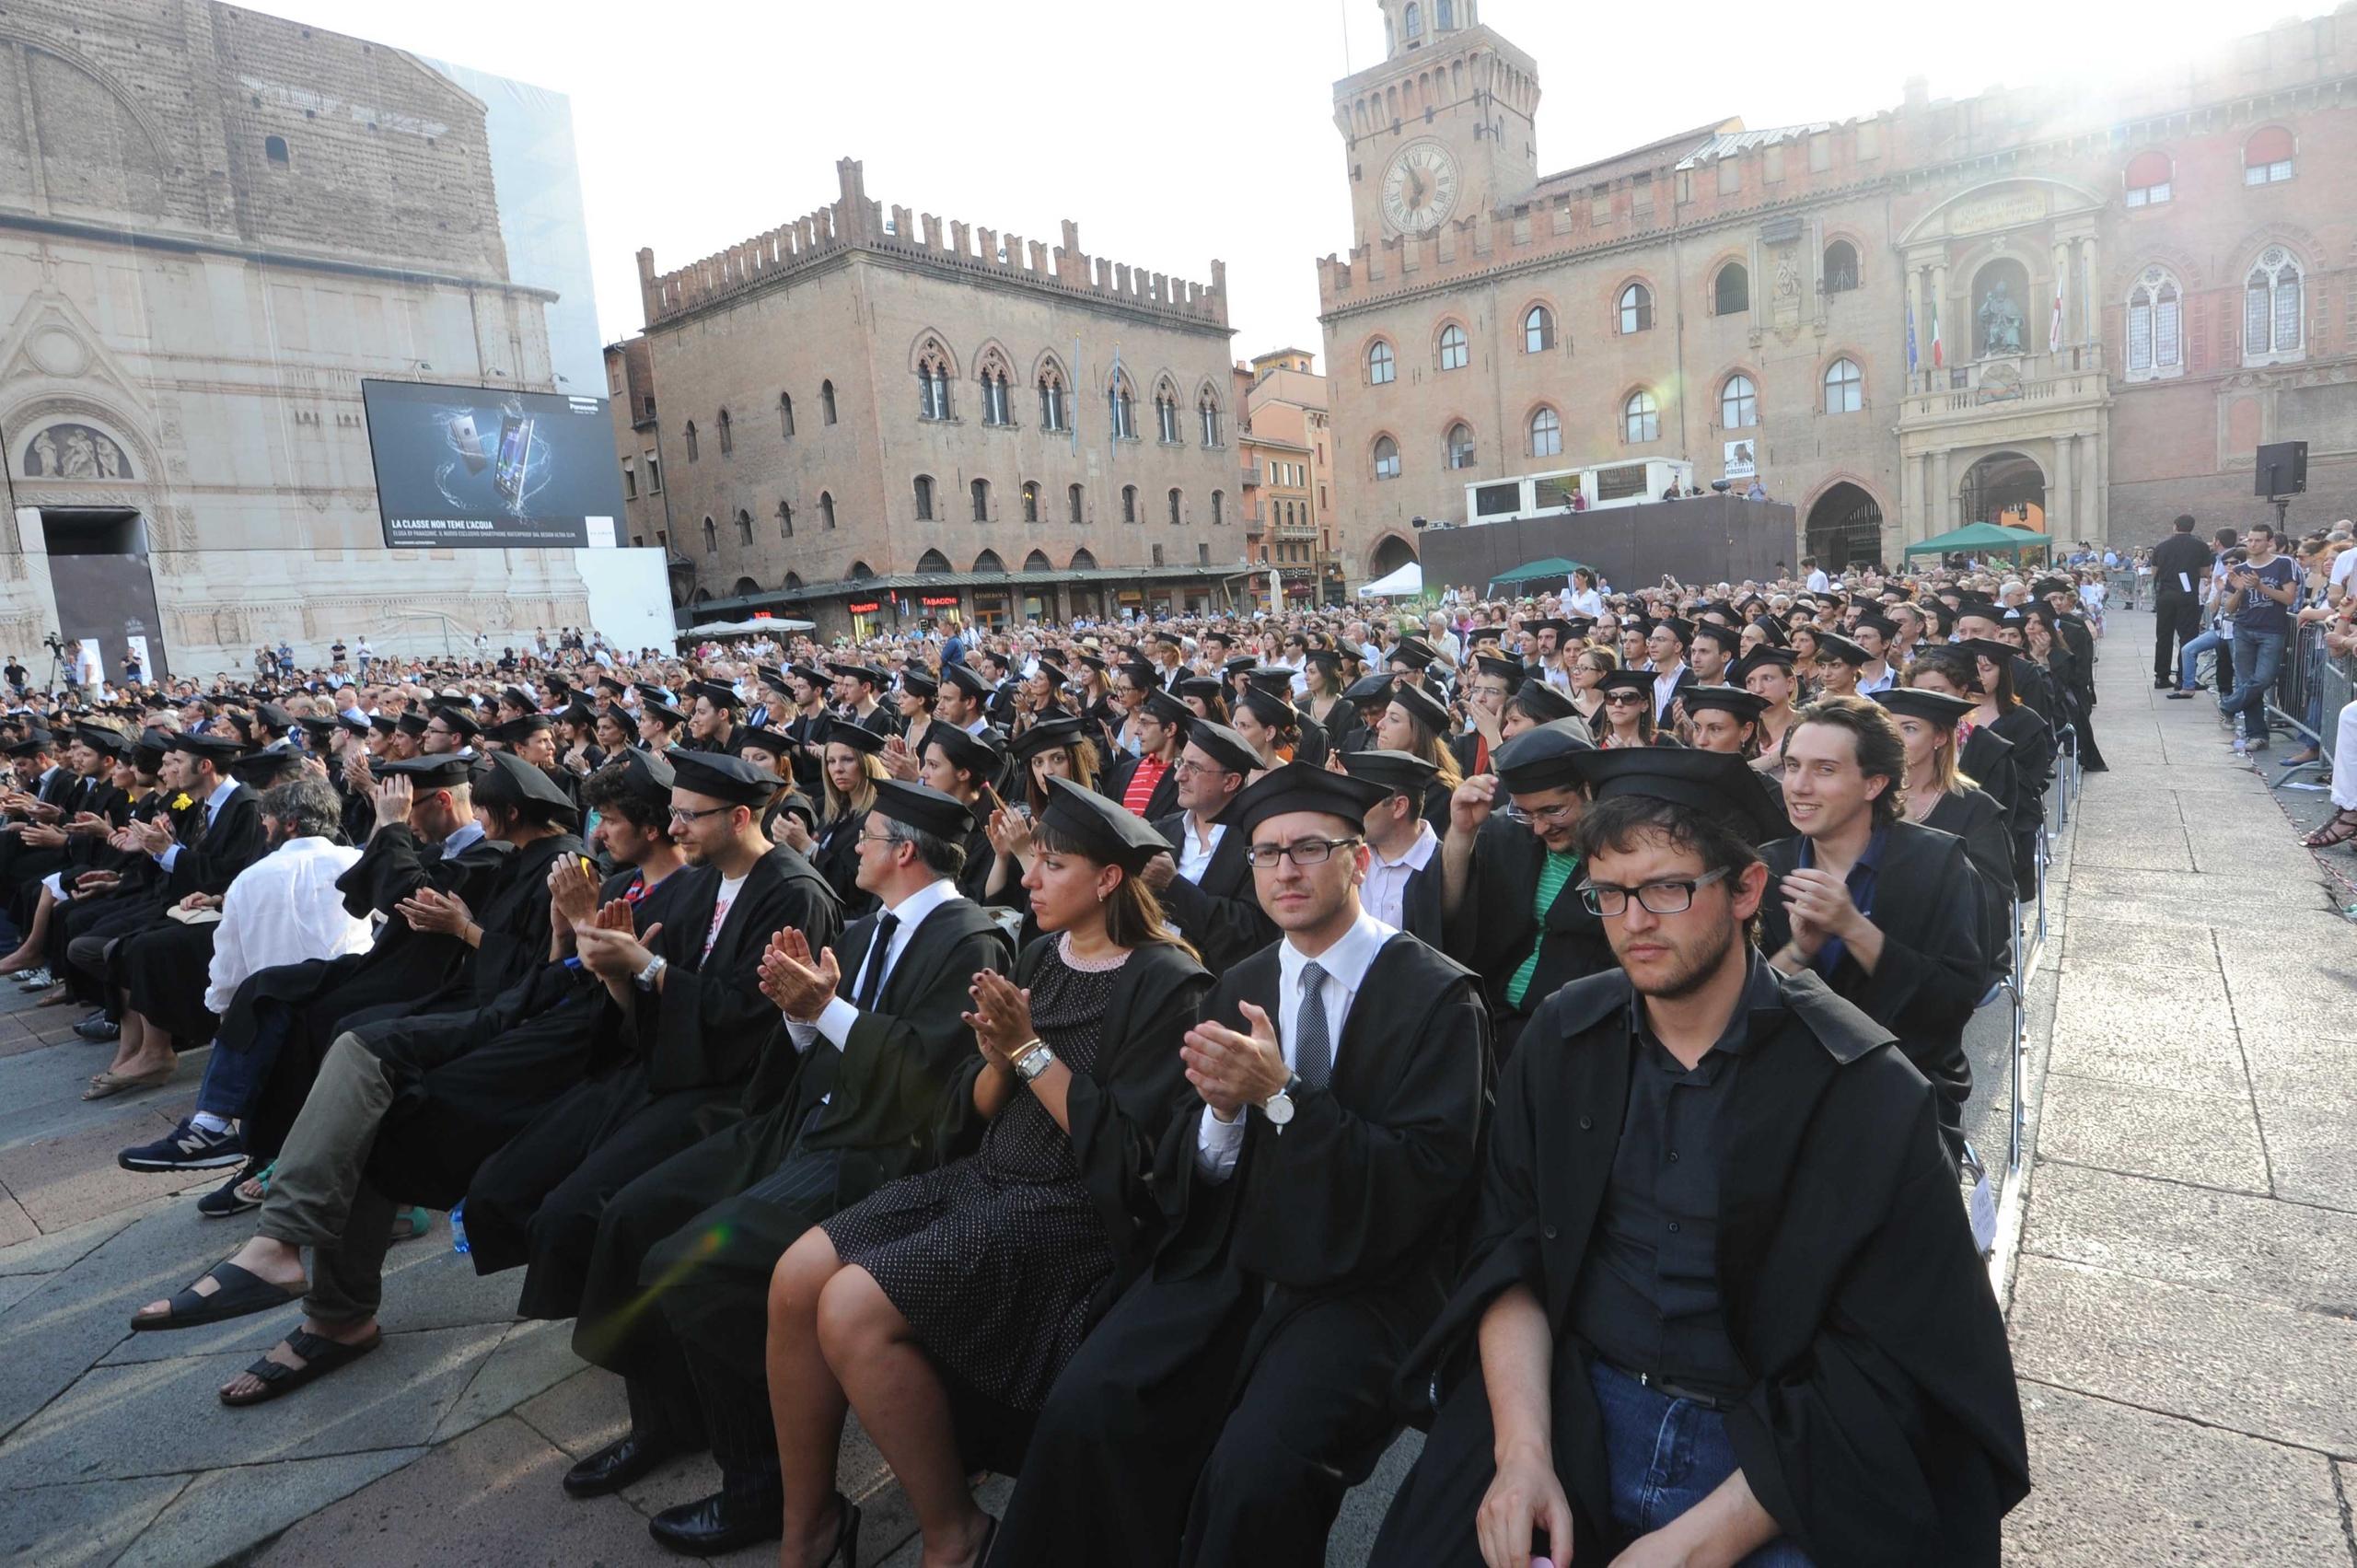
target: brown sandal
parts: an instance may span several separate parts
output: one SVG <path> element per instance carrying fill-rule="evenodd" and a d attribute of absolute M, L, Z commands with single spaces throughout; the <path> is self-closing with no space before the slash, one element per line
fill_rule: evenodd
<path fill-rule="evenodd" d="M 2357 839 L 2357 808 L 2346 808 L 2341 810 L 2324 826 L 2303 838 L 2303 845 L 2313 849 L 2333 847 Z"/>

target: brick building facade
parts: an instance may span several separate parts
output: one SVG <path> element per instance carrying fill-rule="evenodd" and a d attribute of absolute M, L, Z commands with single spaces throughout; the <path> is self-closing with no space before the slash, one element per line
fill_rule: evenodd
<path fill-rule="evenodd" d="M 608 354 L 638 398 L 639 415 L 618 432 L 634 542 L 668 544 L 684 620 L 714 620 L 765 610 L 815 620 L 826 633 L 888 627 L 950 611 L 984 622 L 1220 605 L 1242 587 L 1245 550 L 1223 265 L 1202 285 L 1086 256 L 1070 221 L 1058 246 L 879 204 L 866 196 L 858 162 L 841 162 L 839 199 L 811 215 L 685 268 L 658 275 L 651 250 L 638 252 L 647 331 Z M 645 482 L 649 458 L 660 466 L 660 497 Z"/>
<path fill-rule="evenodd" d="M 379 650 L 444 645 L 442 622 L 403 621 L 395 612 L 429 603 L 468 633 L 586 622 L 587 592 L 569 551 L 386 551 L 358 382 L 378 376 L 554 390 L 545 310 L 553 295 L 513 282 L 501 228 L 483 104 L 422 61 L 382 45 L 206 0 L 32 0 L 12 7 L 0 47 L 0 415 L 15 513 L 0 522 L 0 645 L 29 656 L 50 628 L 99 640 L 110 673 L 134 634 L 180 674 L 246 665 L 255 645 L 286 639 L 307 658 L 365 632 Z"/>
<path fill-rule="evenodd" d="M 1480 21 L 1473 0 L 1381 0 L 1391 53 L 1333 88 L 1355 215 L 1353 249 L 1318 263 L 1345 552 L 1352 578 L 1388 569 L 1412 551 L 1415 521 L 1462 522 L 1467 482 L 1643 456 L 1689 459 L 1700 479 L 1749 483 L 1742 459 L 1802 519 L 1796 548 L 1835 560 L 1896 558 L 1907 544 L 1986 517 L 2032 524 L 2066 540 L 2147 541 L 2182 509 L 2237 524 L 2265 514 L 2252 499 L 2254 448 L 2263 441 L 2310 442 L 2309 493 L 2293 521 L 2328 522 L 2357 508 L 2357 6 L 2273 28 L 2165 77 L 1933 101 L 1912 83 L 1901 107 L 1864 119 L 1756 130 L 1721 121 L 1542 179 L 1536 153 L 1537 64 Z"/>

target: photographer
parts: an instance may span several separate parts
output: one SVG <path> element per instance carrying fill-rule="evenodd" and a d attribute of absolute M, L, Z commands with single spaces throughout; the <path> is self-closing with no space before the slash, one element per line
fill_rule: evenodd
<path fill-rule="evenodd" d="M 2270 743 L 2265 703 L 2282 662 L 2290 625 L 2289 608 L 2299 594 L 2300 573 L 2292 560 L 2277 552 L 2278 540 L 2272 527 L 2260 523 L 2247 532 L 2247 559 L 2227 574 L 2225 611 L 2234 617 L 2233 648 L 2236 680 L 2232 691 L 2220 699 L 2223 713 L 2240 715 L 2240 734 L 2234 748 L 2239 756 L 2268 750 Z"/>

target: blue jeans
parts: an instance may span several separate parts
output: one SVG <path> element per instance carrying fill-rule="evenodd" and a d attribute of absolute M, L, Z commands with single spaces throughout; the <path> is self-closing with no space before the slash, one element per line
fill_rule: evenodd
<path fill-rule="evenodd" d="M 226 1120 L 239 1120 L 249 1115 L 261 1088 L 266 1081 L 290 1029 L 291 1019 L 284 1004 L 256 1004 L 254 1035 L 246 1051 L 230 1051 L 217 1044 L 210 1056 L 199 1089 L 195 1109 Z"/>
<path fill-rule="evenodd" d="M 2228 641 L 2215 626 L 2206 629 L 2182 645 L 2179 658 L 2179 677 L 2177 691 L 2193 691 L 2198 679 L 2198 659 L 2200 655 L 2220 647 Z"/>
<path fill-rule="evenodd" d="M 2264 742 L 2268 734 L 2265 704 L 2282 663 L 2286 639 L 2283 633 L 2248 631 L 2238 625 L 2234 634 L 2233 646 L 2236 682 L 2231 693 L 2221 699 L 2221 711 L 2240 714 L 2240 731 L 2245 741 Z"/>
<path fill-rule="evenodd" d="M 1687 1400 L 1671 1399 L 1597 1360 L 1591 1360 L 1590 1379 L 1602 1414 L 1614 1520 L 1631 1538 L 1657 1530 L 1694 1507 L 1737 1468 L 1723 1415 Z M 1810 1559 L 1792 1542 L 1779 1539 L 1747 1555 L 1736 1568 L 1814 1568 Z"/>

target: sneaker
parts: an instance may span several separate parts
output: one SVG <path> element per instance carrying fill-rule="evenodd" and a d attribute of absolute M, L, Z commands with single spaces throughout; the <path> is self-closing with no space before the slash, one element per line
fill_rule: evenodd
<path fill-rule="evenodd" d="M 156 1141 L 122 1150 L 117 1158 L 122 1168 L 133 1171 L 204 1170 L 245 1163 L 246 1154 L 240 1134 L 234 1129 L 213 1132 L 189 1119 L 180 1121 L 171 1133 Z"/>
<path fill-rule="evenodd" d="M 24 989 L 29 991 L 46 989 L 56 983 L 55 977 L 46 966 L 16 972 L 11 977 Z"/>
<path fill-rule="evenodd" d="M 75 1025 L 74 1031 L 81 1039 L 93 1042 L 110 1042 L 119 1040 L 122 1032 L 121 1025 L 107 1018 L 101 1008 Z"/>
<path fill-rule="evenodd" d="M 220 1187 L 199 1200 L 196 1206 L 201 1216 L 208 1218 L 226 1218 L 261 1206 L 261 1199 L 247 1199 L 238 1189 L 256 1174 L 250 1167 L 241 1167 Z M 270 1167 L 261 1173 L 266 1186 Z"/>

